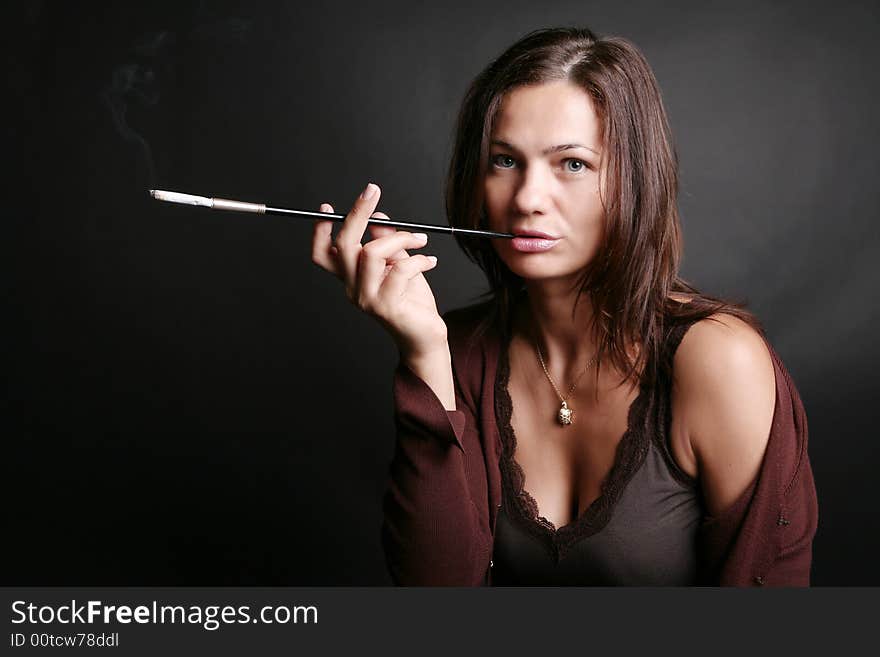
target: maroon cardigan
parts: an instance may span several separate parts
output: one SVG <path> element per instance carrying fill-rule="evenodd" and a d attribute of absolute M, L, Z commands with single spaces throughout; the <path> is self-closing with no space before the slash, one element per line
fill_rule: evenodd
<path fill-rule="evenodd" d="M 492 328 L 477 337 L 474 330 L 489 306 L 480 304 L 445 313 L 456 388 L 456 411 L 447 411 L 428 385 L 400 361 L 394 374 L 393 393 L 397 437 L 383 501 L 382 544 L 392 581 L 399 585 L 490 585 L 495 522 L 501 505 L 501 439 L 496 421 L 494 391 L 501 338 Z M 699 584 L 733 586 L 808 586 L 813 540 L 817 527 L 818 511 L 815 486 L 807 452 L 807 420 L 798 392 L 774 349 L 768 344 L 776 373 L 776 405 L 768 444 L 758 477 L 732 506 L 719 516 L 704 518 L 698 534 Z"/>

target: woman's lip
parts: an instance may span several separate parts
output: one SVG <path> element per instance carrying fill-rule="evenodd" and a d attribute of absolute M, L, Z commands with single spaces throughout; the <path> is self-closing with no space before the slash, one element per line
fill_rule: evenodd
<path fill-rule="evenodd" d="M 559 238 L 549 234 L 544 233 L 540 231 L 527 231 L 519 232 L 513 231 L 516 236 L 520 237 L 543 238 L 541 239 L 554 240 L 559 239 Z"/>
<path fill-rule="evenodd" d="M 517 236 L 511 240 L 511 246 L 516 251 L 529 253 L 544 252 L 553 248 L 560 239 L 549 239 L 541 237 L 525 236 Z"/>

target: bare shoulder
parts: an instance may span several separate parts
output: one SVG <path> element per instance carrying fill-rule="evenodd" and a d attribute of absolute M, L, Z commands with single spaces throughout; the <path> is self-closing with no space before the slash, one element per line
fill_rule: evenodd
<path fill-rule="evenodd" d="M 763 337 L 745 321 L 722 312 L 690 326 L 674 357 L 673 411 L 693 453 L 709 510 L 713 516 L 731 505 L 748 486 L 759 471 L 770 433 L 775 407 L 775 372 L 770 354 Z"/>
<path fill-rule="evenodd" d="M 676 377 L 690 382 L 709 383 L 718 378 L 723 383 L 730 374 L 773 375 L 773 364 L 763 337 L 751 326 L 737 317 L 724 313 L 717 313 L 706 319 L 696 322 L 686 333 L 676 352 L 674 363 Z M 708 381 L 699 379 L 709 377 Z"/>

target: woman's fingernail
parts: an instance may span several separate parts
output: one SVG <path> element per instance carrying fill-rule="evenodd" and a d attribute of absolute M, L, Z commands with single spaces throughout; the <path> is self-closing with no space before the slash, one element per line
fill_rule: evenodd
<path fill-rule="evenodd" d="M 428 260 L 433 264 L 436 264 L 437 260 L 437 257 L 432 255 L 433 256 L 427 256 Z"/>
<path fill-rule="evenodd" d="M 378 189 L 378 188 L 374 183 L 369 183 L 364 190 L 361 195 L 362 199 L 367 200 L 373 197 Z"/>
<path fill-rule="evenodd" d="M 415 233 L 412 235 L 416 240 L 421 241 L 427 241 L 428 237 L 427 234 L 423 233 Z"/>

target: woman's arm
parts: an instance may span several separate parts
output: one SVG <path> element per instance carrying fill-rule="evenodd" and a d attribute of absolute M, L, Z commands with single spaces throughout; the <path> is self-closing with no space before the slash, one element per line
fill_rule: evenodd
<path fill-rule="evenodd" d="M 716 315 L 723 324 L 704 320 L 695 324 L 685 336 L 676 355 L 673 414 L 678 413 L 696 458 L 698 473 L 709 515 L 702 524 L 698 546 L 701 569 L 701 584 L 744 585 L 809 586 L 813 536 L 817 529 L 818 509 L 814 482 L 807 452 L 807 422 L 801 399 L 782 362 L 765 340 L 746 324 L 727 315 Z"/>
<path fill-rule="evenodd" d="M 465 466 L 466 446 L 479 446 L 479 438 L 465 440 L 466 432 L 477 432 L 476 413 L 461 395 L 452 372 L 451 359 L 437 359 L 434 370 L 426 373 L 425 377 L 436 382 L 440 393 L 448 387 L 454 391 L 454 410 L 449 410 L 432 386 L 414 372 L 402 357 L 394 374 L 393 390 L 396 432 L 395 449 L 383 502 L 382 542 L 389 571 L 395 584 L 472 586 L 484 584 L 491 554 L 491 538 L 472 499 Z"/>
<path fill-rule="evenodd" d="M 761 336 L 741 320 L 728 315 L 714 315 L 719 321 L 703 320 L 696 323 L 686 333 L 676 353 L 674 363 L 673 412 L 695 458 L 707 512 L 712 516 L 719 515 L 739 498 L 759 472 L 769 438 L 775 403 L 775 378 L 772 360 Z"/>

